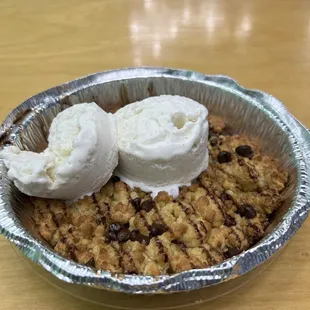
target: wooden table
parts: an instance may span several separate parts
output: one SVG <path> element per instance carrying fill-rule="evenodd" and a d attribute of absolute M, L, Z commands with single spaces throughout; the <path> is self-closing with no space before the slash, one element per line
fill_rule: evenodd
<path fill-rule="evenodd" d="M 310 89 L 309 85 L 310 67 L 310 0 L 130 0 L 52 0 L 1 0 L 0 5 L 0 112 L 1 120 L 14 107 L 29 96 L 50 87 L 86 74 L 112 68 L 146 65 L 185 68 L 212 74 L 223 74 L 231 76 L 247 87 L 261 89 L 270 93 L 282 100 L 293 114 L 310 128 Z M 310 309 L 310 221 L 306 221 L 303 227 L 293 239 L 279 259 L 258 278 L 243 289 L 207 305 L 200 305 L 195 309 L 266 310 L 301 310 Z M 0 309 L 57 309 L 61 310 L 82 309 L 98 309 L 64 294 L 50 286 L 34 274 L 22 263 L 7 241 L 0 238 Z"/>

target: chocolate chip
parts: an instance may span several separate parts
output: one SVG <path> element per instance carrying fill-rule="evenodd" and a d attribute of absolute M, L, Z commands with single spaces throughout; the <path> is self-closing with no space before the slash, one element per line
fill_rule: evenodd
<path fill-rule="evenodd" d="M 54 213 L 52 216 L 52 220 L 57 227 L 59 227 L 59 223 L 56 215 Z"/>
<path fill-rule="evenodd" d="M 224 224 L 228 227 L 234 226 L 236 225 L 236 221 L 235 220 L 232 216 L 228 215 L 226 215 L 225 218 L 225 222 Z"/>
<path fill-rule="evenodd" d="M 130 230 L 129 232 L 128 228 L 124 228 L 120 230 L 117 234 L 117 240 L 120 242 L 125 242 L 129 240 L 130 236 Z"/>
<path fill-rule="evenodd" d="M 93 201 L 97 204 L 98 202 L 96 196 L 96 195 L 94 192 L 91 197 L 92 197 Z M 97 205 L 96 204 L 96 209 L 99 209 Z"/>
<path fill-rule="evenodd" d="M 73 231 L 73 227 L 71 227 L 68 229 L 68 233 L 70 233 L 70 235 Z"/>
<path fill-rule="evenodd" d="M 95 222 L 97 225 L 101 225 L 104 221 L 104 217 L 98 217 L 100 218 L 96 218 Z"/>
<path fill-rule="evenodd" d="M 138 197 L 136 198 L 135 198 L 131 200 L 131 204 L 133 205 L 137 212 L 141 210 L 141 199 L 142 198 Z"/>
<path fill-rule="evenodd" d="M 250 239 L 251 244 L 254 244 L 258 242 L 261 238 L 262 234 L 260 230 L 256 225 L 250 224 L 249 229 L 248 227 L 248 232 L 250 235 L 248 238 L 249 241 Z"/>
<path fill-rule="evenodd" d="M 261 236 L 256 234 L 255 234 L 249 239 L 251 240 L 251 244 L 256 244 L 261 238 Z"/>
<path fill-rule="evenodd" d="M 253 219 L 257 214 L 257 213 L 253 206 L 249 204 L 244 204 L 239 206 L 238 205 L 237 211 L 236 211 L 239 215 L 248 219 Z"/>
<path fill-rule="evenodd" d="M 150 228 L 151 234 L 154 237 L 160 235 L 161 235 L 166 231 L 166 227 L 164 225 L 157 223 L 153 223 Z"/>
<path fill-rule="evenodd" d="M 130 232 L 130 240 L 133 241 L 138 241 L 138 236 L 139 232 L 134 230 Z"/>
<path fill-rule="evenodd" d="M 95 267 L 95 261 L 93 257 L 85 264 L 85 265 L 92 268 Z"/>
<path fill-rule="evenodd" d="M 224 192 L 222 194 L 221 192 L 220 199 L 223 201 L 232 200 L 231 196 L 228 194 Z"/>
<path fill-rule="evenodd" d="M 124 223 L 123 225 L 122 223 L 122 228 L 129 228 L 129 223 Z"/>
<path fill-rule="evenodd" d="M 230 258 L 239 254 L 243 251 L 235 247 L 232 248 L 228 249 L 228 251 L 224 253 L 225 258 Z"/>
<path fill-rule="evenodd" d="M 278 210 L 274 211 L 273 212 L 266 215 L 268 220 L 270 221 L 276 216 L 277 212 L 277 211 Z"/>
<path fill-rule="evenodd" d="M 139 233 L 141 232 L 136 231 L 132 231 L 130 234 L 130 240 L 133 241 L 139 241 L 137 242 L 141 243 L 145 245 L 148 245 L 150 241 L 150 238 L 141 234 Z"/>
<path fill-rule="evenodd" d="M 243 157 L 250 158 L 252 158 L 254 154 L 252 147 L 248 145 L 240 145 L 242 146 L 238 146 L 235 150 L 237 154 Z"/>
<path fill-rule="evenodd" d="M 238 158 L 237 161 L 239 165 L 240 166 L 244 166 L 245 162 L 244 159 Z"/>
<path fill-rule="evenodd" d="M 144 201 L 141 205 L 141 209 L 145 210 L 147 212 L 151 211 L 155 206 L 155 202 L 152 200 L 151 199 Z"/>
<path fill-rule="evenodd" d="M 215 137 L 213 136 L 217 137 L 217 134 L 211 130 L 213 129 L 211 128 L 209 128 L 209 132 L 208 137 L 209 141 L 212 137 Z"/>
<path fill-rule="evenodd" d="M 77 260 L 76 259 L 75 251 L 76 249 L 75 245 L 71 244 L 68 246 L 69 257 L 73 260 Z"/>
<path fill-rule="evenodd" d="M 109 225 L 109 231 L 112 231 L 117 232 L 121 230 L 122 228 L 123 227 L 119 224 L 117 223 L 113 223 Z"/>
<path fill-rule="evenodd" d="M 140 237 L 139 242 L 143 244 L 144 245 L 148 245 L 150 241 L 150 238 L 141 234 Z"/>
<path fill-rule="evenodd" d="M 230 153 L 226 151 L 223 151 L 218 154 L 217 159 L 220 164 L 227 163 L 231 162 L 232 161 L 232 157 L 231 153 Z"/>
<path fill-rule="evenodd" d="M 67 237 L 66 236 L 62 236 L 60 239 L 61 244 L 62 243 L 65 243 L 67 239 Z"/>
<path fill-rule="evenodd" d="M 75 251 L 76 249 L 75 245 L 73 244 L 69 244 L 68 246 L 68 250 L 71 252 Z"/>
<path fill-rule="evenodd" d="M 184 210 L 185 214 L 189 215 L 190 213 L 191 215 L 192 211 L 190 208 L 184 207 L 183 212 Z"/>
<path fill-rule="evenodd" d="M 169 266 L 167 270 L 167 274 L 173 274 L 174 272 L 171 266 Z"/>
<path fill-rule="evenodd" d="M 216 136 L 213 136 L 209 139 L 211 146 L 216 146 L 218 144 L 218 140 Z"/>
<path fill-rule="evenodd" d="M 111 181 L 114 183 L 121 181 L 119 180 L 121 179 L 117 176 L 112 176 Z"/>
<path fill-rule="evenodd" d="M 116 241 L 117 239 L 117 233 L 114 231 L 108 231 L 106 235 L 106 242 Z"/>

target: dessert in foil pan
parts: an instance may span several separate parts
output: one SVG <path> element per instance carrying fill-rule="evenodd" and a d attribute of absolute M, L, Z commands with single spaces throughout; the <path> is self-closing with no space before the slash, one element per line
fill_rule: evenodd
<path fill-rule="evenodd" d="M 109 71 L 88 76 L 48 90 L 27 100 L 10 113 L 1 126 L 1 193 L 0 222 L 1 233 L 16 245 L 25 256 L 65 282 L 135 294 L 179 292 L 209 287 L 242 276 L 265 262 L 282 248 L 298 229 L 307 216 L 309 208 L 309 132 L 293 118 L 278 100 L 262 92 L 244 89 L 231 79 L 223 76 L 209 76 L 189 71 L 154 68 L 134 68 Z"/>

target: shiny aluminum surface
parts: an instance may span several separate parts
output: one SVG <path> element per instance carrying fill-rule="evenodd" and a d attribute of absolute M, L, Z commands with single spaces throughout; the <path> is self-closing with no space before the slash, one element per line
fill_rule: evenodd
<path fill-rule="evenodd" d="M 113 275 L 106 271 L 96 272 L 89 268 L 63 258 L 51 250 L 35 231 L 31 217 L 31 209 L 27 197 L 19 192 L 7 178 L 5 168 L 1 162 L 0 201 L 0 232 L 22 251 L 24 255 L 60 279 L 70 283 L 83 284 L 116 291 L 138 294 L 176 292 L 193 290 L 220 283 L 241 276 L 264 262 L 279 250 L 294 234 L 308 215 L 310 194 L 309 181 L 310 136 L 307 130 L 294 119 L 277 99 L 262 92 L 244 89 L 231 79 L 224 76 L 208 76 L 190 71 L 155 68 L 133 68 L 97 73 L 50 89 L 27 100 L 9 114 L 0 129 L 1 146 L 15 144 L 21 148 L 39 152 L 45 148 L 48 131 L 52 119 L 62 110 L 76 103 L 94 101 L 104 109 L 112 112 L 129 103 L 151 96 L 163 94 L 174 94 L 186 96 L 206 105 L 210 113 L 224 116 L 232 130 L 255 137 L 266 153 L 276 158 L 280 166 L 287 170 L 290 176 L 285 203 L 268 229 L 268 233 L 263 240 L 249 250 L 222 263 L 205 269 L 190 270 L 170 276 L 152 277 L 129 275 Z"/>

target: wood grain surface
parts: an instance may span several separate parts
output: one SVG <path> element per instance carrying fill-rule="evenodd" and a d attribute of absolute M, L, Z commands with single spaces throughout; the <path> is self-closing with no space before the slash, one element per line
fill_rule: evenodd
<path fill-rule="evenodd" d="M 8 112 L 26 98 L 42 90 L 89 73 L 128 66 L 159 66 L 185 68 L 211 74 L 223 74 L 231 76 L 247 87 L 264 90 L 279 98 L 300 121 L 310 128 L 310 89 L 309 85 L 310 69 L 310 1 L 305 0 L 111 0 L 0 0 L 0 118 L 4 118 Z M 215 301 L 191 309 L 270 310 L 301 310 L 310 309 L 310 221 L 308 220 L 290 243 L 278 260 L 260 276 L 242 289 Z M 78 309 L 104 309 L 78 300 L 65 294 L 50 286 L 25 266 L 7 241 L 1 237 L 0 242 L 0 309 L 49 309 L 69 310 Z"/>

